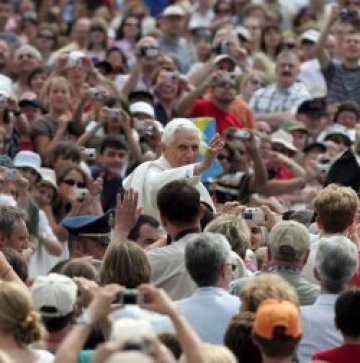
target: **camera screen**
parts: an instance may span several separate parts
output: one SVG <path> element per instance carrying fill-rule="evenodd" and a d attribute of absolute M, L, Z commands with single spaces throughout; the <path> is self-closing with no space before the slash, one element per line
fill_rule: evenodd
<path fill-rule="evenodd" d="M 133 293 L 126 293 L 126 291 L 123 295 L 122 300 L 123 300 L 123 304 L 134 305 L 138 303 L 138 295 Z"/>

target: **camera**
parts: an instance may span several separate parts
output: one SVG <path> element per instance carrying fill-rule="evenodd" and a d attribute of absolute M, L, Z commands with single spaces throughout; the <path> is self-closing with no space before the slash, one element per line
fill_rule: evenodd
<path fill-rule="evenodd" d="M 214 52 L 219 55 L 224 54 L 228 54 L 232 43 L 228 41 L 222 41 L 214 48 Z"/>
<path fill-rule="evenodd" d="M 321 158 L 323 159 L 319 159 L 316 166 L 317 166 L 317 169 L 323 174 L 327 174 L 329 172 L 331 165 L 332 164 L 330 159 L 326 158 Z"/>
<path fill-rule="evenodd" d="M 13 181 L 17 179 L 17 173 L 16 169 L 8 169 L 5 171 L 5 175 L 4 175 L 6 180 Z"/>
<path fill-rule="evenodd" d="M 148 121 L 134 118 L 134 125 L 135 129 L 139 130 L 140 131 L 149 131 L 152 127 L 152 123 L 151 123 Z"/>
<path fill-rule="evenodd" d="M 136 289 L 128 289 L 124 291 L 124 292 L 120 294 L 118 302 L 123 305 L 138 305 L 142 304 L 143 300 L 143 297 L 141 293 Z"/>
<path fill-rule="evenodd" d="M 102 99 L 102 95 L 98 89 L 94 87 L 95 88 L 90 88 L 89 93 L 91 98 L 94 99 Z"/>
<path fill-rule="evenodd" d="M 120 114 L 120 110 L 115 108 L 111 108 L 108 110 L 108 114 L 110 118 L 115 119 L 119 118 Z"/>
<path fill-rule="evenodd" d="M 96 149 L 94 148 L 85 148 L 83 151 L 84 156 L 88 158 L 90 160 L 95 160 L 96 158 Z"/>
<path fill-rule="evenodd" d="M 256 222 L 264 222 L 265 220 L 265 215 L 262 209 L 258 208 L 245 208 L 245 209 L 243 212 L 243 218 L 246 220 L 248 220 Z"/>
<path fill-rule="evenodd" d="M 89 192 L 88 193 L 88 189 L 84 188 L 77 188 L 76 190 L 75 188 L 75 192 L 76 200 L 79 201 L 83 201 L 87 196 Z"/>
<path fill-rule="evenodd" d="M 238 139 L 250 139 L 251 137 L 251 133 L 249 131 L 245 130 L 237 130 L 232 136 L 233 138 Z"/>
<path fill-rule="evenodd" d="M 165 77 L 167 81 L 174 82 L 178 79 L 178 77 L 176 73 L 172 72 L 167 72 L 169 73 L 165 73 L 164 76 Z"/>
<path fill-rule="evenodd" d="M 153 58 L 158 56 L 159 54 L 160 56 L 160 49 L 157 47 L 141 47 L 139 50 L 138 55 L 144 57 Z"/>
<path fill-rule="evenodd" d="M 357 11 L 352 9 L 347 9 L 345 8 L 341 10 L 340 15 L 341 19 L 344 20 L 355 20 L 358 16 L 358 15 Z"/>
<path fill-rule="evenodd" d="M 82 65 L 82 57 L 81 57 L 77 55 L 72 55 L 70 54 L 67 62 L 69 67 L 81 67 Z"/>
<path fill-rule="evenodd" d="M 132 338 L 127 341 L 122 349 L 124 351 L 138 351 L 148 354 L 152 351 L 151 343 L 139 338 Z"/>

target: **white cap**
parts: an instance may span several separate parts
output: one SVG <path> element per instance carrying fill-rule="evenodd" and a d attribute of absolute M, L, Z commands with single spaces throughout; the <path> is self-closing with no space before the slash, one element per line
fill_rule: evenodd
<path fill-rule="evenodd" d="M 34 152 L 30 151 L 20 151 L 15 155 L 14 162 L 14 166 L 19 168 L 24 167 L 30 168 L 36 171 L 39 176 L 41 176 L 40 170 L 41 164 L 41 159 L 40 155 Z"/>
<path fill-rule="evenodd" d="M 221 55 L 217 55 L 214 59 L 214 63 L 217 64 L 224 60 L 228 60 L 235 66 L 236 64 L 232 57 L 227 54 L 219 54 Z"/>
<path fill-rule="evenodd" d="M 0 194 L 0 205 L 3 206 L 9 206 L 16 207 L 17 205 L 17 203 L 13 196 L 8 194 Z"/>
<path fill-rule="evenodd" d="M 284 147 L 296 153 L 297 149 L 293 143 L 293 138 L 291 134 L 282 129 L 280 129 L 271 134 L 271 142 L 283 145 Z"/>
<path fill-rule="evenodd" d="M 138 113 L 142 113 L 152 118 L 155 118 L 155 114 L 154 109 L 149 103 L 143 101 L 139 101 L 131 104 L 129 107 L 130 112 L 132 115 Z"/>
<path fill-rule="evenodd" d="M 40 173 L 42 178 L 42 182 L 50 184 L 51 186 L 57 190 L 58 188 L 56 180 L 56 175 L 53 169 L 47 168 L 40 168 Z"/>
<path fill-rule="evenodd" d="M 141 338 L 155 335 L 154 331 L 151 324 L 149 320 L 140 319 L 122 318 L 115 321 L 112 326 L 111 334 L 110 339 L 113 340 L 125 340 L 137 338 Z"/>
<path fill-rule="evenodd" d="M 351 142 L 353 143 L 355 140 L 356 133 L 354 132 L 349 132 L 352 131 L 348 129 L 344 126 L 340 124 L 334 124 L 325 129 L 324 136 L 324 140 L 325 142 L 327 138 L 332 135 L 340 135 L 347 138 Z"/>
<path fill-rule="evenodd" d="M 320 36 L 320 32 L 314 29 L 308 29 L 301 34 L 300 39 L 301 41 L 305 40 L 310 41 L 314 43 L 317 43 Z"/>
<path fill-rule="evenodd" d="M 54 273 L 50 273 L 49 275 L 36 277 L 31 289 L 32 300 L 37 311 L 39 311 L 42 316 L 51 318 L 52 317 L 63 317 L 71 313 L 74 309 L 77 298 L 77 286 L 73 280 L 66 276 Z"/>
<path fill-rule="evenodd" d="M 135 363 L 153 363 L 154 361 L 150 356 L 142 352 L 138 351 L 122 351 L 113 354 L 104 362 L 107 363 L 126 363 L 130 362 Z"/>
<path fill-rule="evenodd" d="M 162 14 L 162 16 L 185 16 L 185 12 L 183 8 L 181 6 L 177 5 L 171 5 L 166 7 Z"/>

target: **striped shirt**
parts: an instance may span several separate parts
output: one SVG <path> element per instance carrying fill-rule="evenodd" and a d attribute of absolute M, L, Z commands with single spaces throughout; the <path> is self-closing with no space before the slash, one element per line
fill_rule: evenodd
<path fill-rule="evenodd" d="M 312 97 L 304 84 L 299 82 L 296 82 L 287 89 L 280 89 L 274 84 L 268 86 L 260 89 L 255 92 L 250 100 L 249 104 L 255 113 L 267 113 L 289 111 L 295 113 L 302 102 Z"/>
<path fill-rule="evenodd" d="M 346 68 L 343 64 L 335 61 L 331 61 L 327 69 L 323 71 L 324 76 L 327 84 L 328 92 L 327 100 L 328 104 L 350 100 L 354 101 L 360 104 L 360 67 L 354 69 L 350 69 Z"/>

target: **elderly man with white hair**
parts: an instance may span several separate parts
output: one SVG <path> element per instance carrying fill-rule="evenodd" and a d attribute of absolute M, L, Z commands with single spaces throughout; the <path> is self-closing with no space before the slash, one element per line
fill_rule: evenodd
<path fill-rule="evenodd" d="M 12 93 L 18 100 L 26 91 L 31 91 L 28 84 L 28 77 L 31 72 L 37 67 L 41 65 L 43 60 L 40 52 L 34 47 L 30 45 L 26 44 L 21 46 L 17 49 L 15 53 L 14 58 L 15 65 L 13 69 L 16 71 L 17 81 L 13 86 Z"/>
<path fill-rule="evenodd" d="M 299 363 L 305 363 L 310 362 L 312 355 L 316 352 L 334 348 L 342 344 L 343 339 L 340 333 L 335 326 L 334 307 L 338 295 L 346 289 L 354 276 L 356 272 L 358 264 L 358 256 L 357 249 L 354 243 L 344 236 L 340 235 L 333 235 L 335 236 L 321 238 L 316 256 L 314 273 L 321 285 L 321 293 L 313 305 L 301 307 L 301 313 L 303 333 L 303 337 L 299 346 L 298 353 Z"/>
<path fill-rule="evenodd" d="M 203 185 L 198 178 L 203 172 L 209 168 L 219 152 L 224 147 L 224 142 L 219 134 L 216 135 L 208 146 L 203 159 L 201 162 L 196 162 L 200 145 L 200 132 L 194 124 L 188 119 L 174 119 L 168 123 L 164 129 L 162 137 L 162 155 L 156 160 L 143 163 L 136 168 L 124 181 L 123 185 L 125 189 L 133 189 L 138 192 L 138 207 L 142 207 L 142 212 L 155 218 L 160 220 L 158 208 L 156 202 L 157 193 L 164 185 L 172 181 L 177 180 L 188 179 L 196 188 L 200 193 L 201 197 L 201 201 L 207 203 L 214 211 L 215 209 L 211 197 Z"/>

